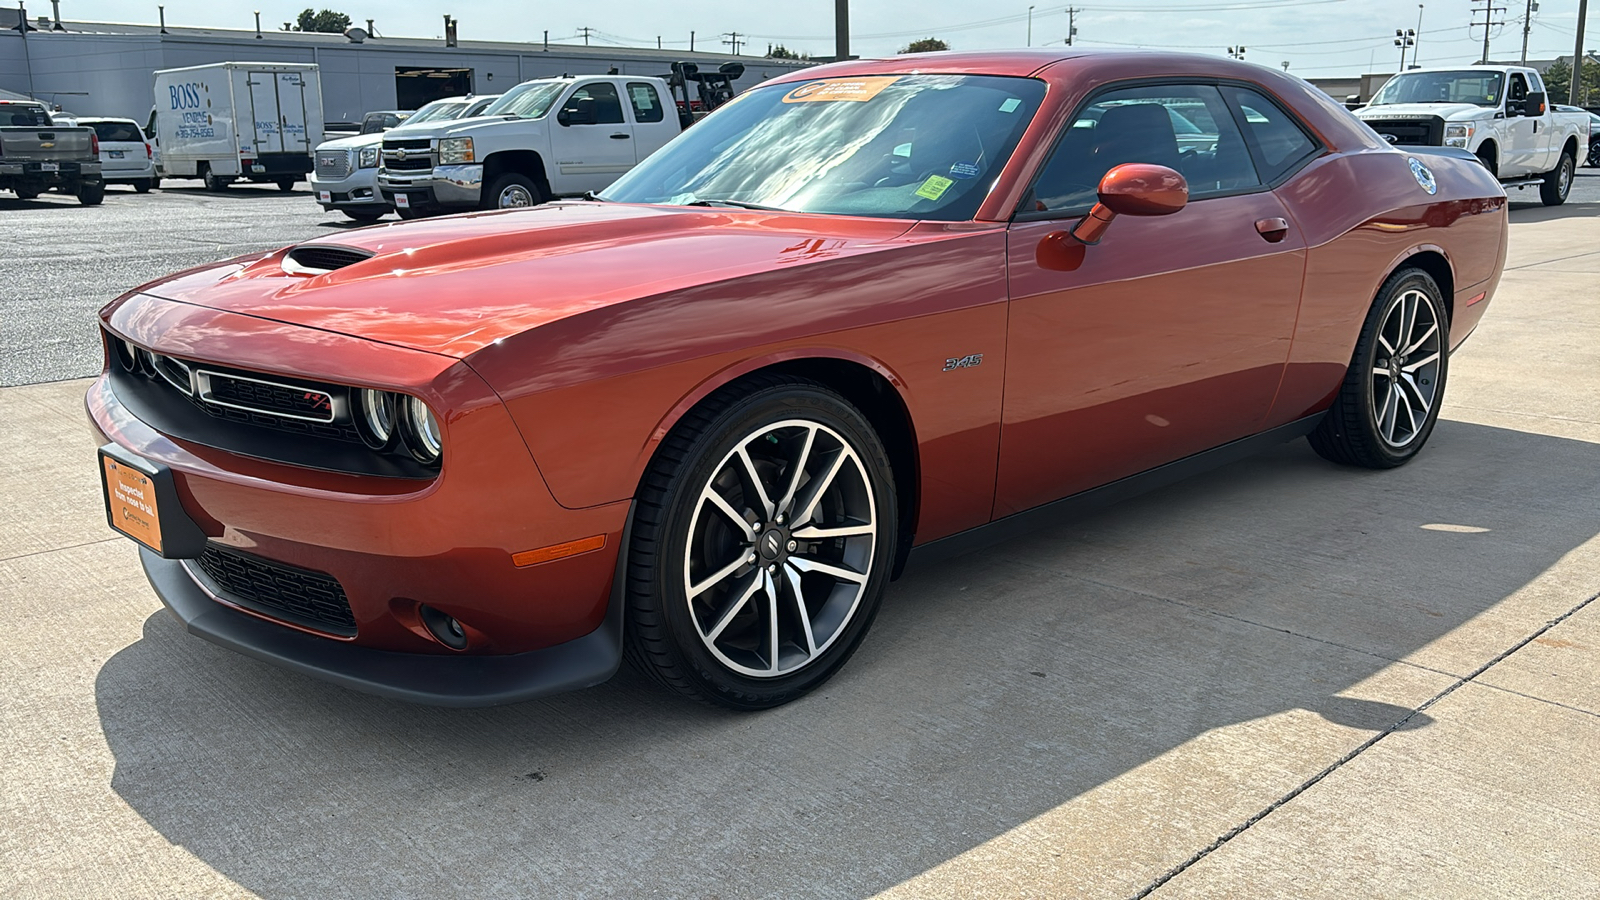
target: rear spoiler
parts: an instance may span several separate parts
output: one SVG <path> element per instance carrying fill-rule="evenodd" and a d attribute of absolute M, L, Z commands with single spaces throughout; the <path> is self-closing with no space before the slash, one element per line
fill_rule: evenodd
<path fill-rule="evenodd" d="M 1483 163 L 1482 159 L 1463 148 L 1438 146 L 1424 146 L 1402 145 L 1394 148 L 1412 155 L 1444 156 Z"/>

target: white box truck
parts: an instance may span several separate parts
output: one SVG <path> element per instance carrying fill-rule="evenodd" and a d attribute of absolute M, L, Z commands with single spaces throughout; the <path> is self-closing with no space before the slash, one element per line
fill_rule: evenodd
<path fill-rule="evenodd" d="M 151 128 L 146 129 L 160 149 L 161 178 L 201 178 L 210 190 L 221 191 L 237 179 L 275 183 L 286 192 L 313 170 L 313 150 L 323 139 L 323 109 L 317 64 L 235 62 L 222 63 L 156 71 Z"/>

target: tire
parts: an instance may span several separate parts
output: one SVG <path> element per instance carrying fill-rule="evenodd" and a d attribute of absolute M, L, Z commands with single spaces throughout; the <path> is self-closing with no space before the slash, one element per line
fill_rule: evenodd
<path fill-rule="evenodd" d="M 1590 143 L 1585 162 L 1585 166 L 1593 168 L 1600 168 L 1600 139 Z"/>
<path fill-rule="evenodd" d="M 480 201 L 480 209 L 496 209 L 519 208 L 543 203 L 548 199 L 537 183 L 530 177 L 516 173 L 507 173 L 498 177 L 487 191 L 482 194 Z"/>
<path fill-rule="evenodd" d="M 1564 204 L 1570 192 L 1576 166 L 1575 160 L 1572 154 L 1564 150 L 1556 168 L 1545 175 L 1540 187 L 1540 196 L 1544 206 L 1556 206 Z"/>
<path fill-rule="evenodd" d="M 202 176 L 206 190 L 219 193 L 227 190 L 234 179 L 232 177 L 215 175 L 208 168 Z"/>
<path fill-rule="evenodd" d="M 153 188 L 153 179 L 142 179 L 140 180 L 135 180 L 132 185 L 137 193 L 147 193 Z"/>
<path fill-rule="evenodd" d="M 1492 175 L 1498 176 L 1498 159 L 1494 144 L 1486 143 L 1477 150 L 1476 154 L 1484 166 L 1489 170 Z"/>
<path fill-rule="evenodd" d="M 396 213 L 401 220 L 416 220 L 424 217 L 424 212 L 420 210 L 412 208 L 396 208 Z"/>
<path fill-rule="evenodd" d="M 1341 389 L 1324 419 L 1307 438 L 1318 454 L 1335 463 L 1378 469 L 1394 468 L 1408 462 L 1420 451 L 1434 428 L 1446 385 L 1449 358 L 1448 321 L 1440 291 L 1434 279 L 1419 268 L 1402 268 L 1386 280 L 1367 316 Z M 1410 351 L 1395 355 L 1390 348 Z"/>
<path fill-rule="evenodd" d="M 340 211 L 347 217 L 355 221 L 365 224 L 369 224 L 375 222 L 385 214 L 381 211 L 357 210 L 344 209 Z"/>
<path fill-rule="evenodd" d="M 104 182 L 80 182 L 76 194 L 80 204 L 87 206 L 99 205 L 103 202 L 105 187 Z"/>
<path fill-rule="evenodd" d="M 895 556 L 898 525 L 892 470 L 879 437 L 858 410 L 830 388 L 806 379 L 768 375 L 751 377 L 714 394 L 686 416 L 662 444 L 644 478 L 636 502 L 627 568 L 625 652 L 632 663 L 667 688 L 702 702 L 742 710 L 768 709 L 798 698 L 830 678 L 856 650 L 877 614 Z M 750 479 L 761 479 L 763 493 L 756 492 Z"/>
<path fill-rule="evenodd" d="M 280 178 L 275 181 L 280 191 L 285 193 L 293 191 L 296 183 L 296 179 L 290 178 Z"/>
<path fill-rule="evenodd" d="M 38 198 L 42 192 L 38 190 L 19 188 L 13 188 L 14 192 L 19 200 L 28 201 Z"/>

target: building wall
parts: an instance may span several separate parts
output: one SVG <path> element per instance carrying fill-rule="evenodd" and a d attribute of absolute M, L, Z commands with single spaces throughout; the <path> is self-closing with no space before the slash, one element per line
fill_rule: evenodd
<path fill-rule="evenodd" d="M 330 121 L 357 121 L 365 110 L 396 108 L 395 67 L 408 66 L 473 69 L 473 93 L 501 93 L 523 80 L 553 75 L 605 73 L 613 65 L 623 74 L 662 75 L 681 54 L 669 50 L 650 57 L 635 49 L 610 57 L 606 48 L 553 48 L 546 53 L 536 43 L 500 49 L 421 47 L 410 41 L 387 45 L 380 39 L 361 44 L 296 41 L 277 35 L 259 41 L 249 37 L 199 37 L 182 35 L 31 32 L 25 40 L 18 32 L 0 31 L 0 89 L 29 94 L 29 67 L 35 96 L 79 115 L 123 116 L 143 122 L 151 109 L 155 70 L 230 61 L 313 62 L 321 67 L 325 116 Z M 769 77 L 793 71 L 795 64 L 748 57 L 738 59 L 748 68 L 735 87 L 743 90 Z"/>

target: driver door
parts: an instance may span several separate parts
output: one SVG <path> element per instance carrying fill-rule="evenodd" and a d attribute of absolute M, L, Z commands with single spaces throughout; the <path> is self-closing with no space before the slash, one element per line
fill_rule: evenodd
<path fill-rule="evenodd" d="M 1536 158 L 1540 136 L 1537 132 L 1539 125 L 1538 119 L 1523 115 L 1523 108 L 1529 92 L 1527 81 L 1522 73 L 1511 73 L 1508 78 L 1507 93 L 1505 103 L 1506 142 L 1498 175 L 1502 177 L 1535 173 Z"/>
<path fill-rule="evenodd" d="M 592 99 L 596 115 L 596 124 L 559 124 L 559 115 L 552 134 L 553 148 L 560 177 L 551 181 L 559 194 L 577 194 L 602 190 L 635 165 L 634 129 L 625 116 L 621 97 L 615 84 L 607 80 L 578 84 L 562 105 L 563 111 L 575 109 L 579 100 Z"/>
<path fill-rule="evenodd" d="M 995 517 L 1018 512 L 1247 436 L 1262 427 L 1286 364 L 1305 273 L 1305 242 L 1283 206 L 1257 173 L 1263 146 L 1255 127 L 1288 123 L 1306 151 L 1316 147 L 1278 106 L 1252 92 L 1230 90 L 1227 100 L 1214 85 L 1180 84 L 1125 88 L 1096 96 L 1064 132 L 1008 233 L 1008 270 L 1011 294 L 1003 416 Z M 1119 217 L 1096 246 L 1071 245 L 1082 254 L 1070 271 L 1040 247 L 1073 227 L 1095 200 L 1095 187 L 1107 169 L 1126 162 L 1154 163 L 1179 170 L 1190 183 L 1190 204 L 1176 214 L 1155 218 Z M 1247 119 L 1239 98 L 1247 95 L 1258 124 Z"/>

